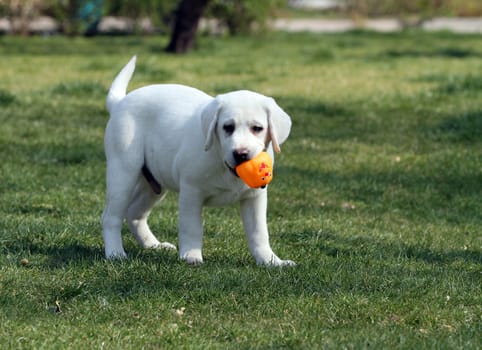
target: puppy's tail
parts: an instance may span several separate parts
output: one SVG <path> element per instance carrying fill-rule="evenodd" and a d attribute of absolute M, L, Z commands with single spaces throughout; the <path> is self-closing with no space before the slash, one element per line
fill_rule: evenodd
<path fill-rule="evenodd" d="M 112 108 L 121 100 L 125 97 L 128 84 L 132 76 L 135 69 L 135 65 L 137 56 L 133 56 L 116 77 L 113 82 L 111 86 L 107 97 L 106 102 L 107 109 L 111 112 Z"/>

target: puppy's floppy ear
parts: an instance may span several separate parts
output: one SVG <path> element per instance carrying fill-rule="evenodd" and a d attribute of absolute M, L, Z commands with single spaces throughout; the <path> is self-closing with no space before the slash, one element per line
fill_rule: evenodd
<path fill-rule="evenodd" d="M 218 118 L 219 113 L 222 105 L 218 97 L 214 99 L 209 103 L 205 106 L 201 114 L 201 119 L 202 129 L 204 133 L 205 137 L 205 151 L 209 150 L 213 143 L 215 135 Z"/>
<path fill-rule="evenodd" d="M 279 153 L 281 150 L 279 145 L 283 143 L 288 137 L 290 132 L 291 126 L 291 119 L 287 113 L 279 107 L 273 98 L 268 98 L 266 109 L 268 118 L 269 137 L 275 152 Z"/>

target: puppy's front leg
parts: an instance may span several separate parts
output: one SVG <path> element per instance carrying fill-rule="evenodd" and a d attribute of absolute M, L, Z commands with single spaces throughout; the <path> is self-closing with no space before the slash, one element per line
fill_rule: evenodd
<path fill-rule="evenodd" d="M 268 230 L 266 218 L 267 204 L 267 190 L 260 190 L 260 192 L 257 196 L 241 201 L 241 214 L 244 227 L 248 242 L 249 249 L 259 265 L 278 266 L 291 266 L 296 264 L 293 261 L 289 260 L 282 260 L 275 255 L 270 246 Z"/>
<path fill-rule="evenodd" d="M 185 261 L 189 264 L 200 264 L 203 262 L 202 253 L 203 228 L 202 221 L 202 205 L 203 203 L 201 195 L 195 190 L 186 186 L 180 190 L 179 196 L 179 243 L 180 259 Z"/>

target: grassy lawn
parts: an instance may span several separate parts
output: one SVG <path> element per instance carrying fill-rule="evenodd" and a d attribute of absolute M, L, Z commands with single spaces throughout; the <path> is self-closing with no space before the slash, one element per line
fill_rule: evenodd
<path fill-rule="evenodd" d="M 206 349 L 360 349 L 364 348 L 431 349 L 481 349 L 482 343 L 482 48 L 480 37 L 414 32 L 387 35 L 363 32 L 329 35 L 271 33 L 261 38 L 201 39 L 197 50 L 186 57 L 162 54 L 165 38 L 102 38 L 88 39 L 0 37 L 0 347 L 4 349 L 152 349 L 165 348 Z M 175 253 L 141 250 L 125 228 L 124 242 L 131 259 L 121 262 L 104 261 L 100 223 L 105 187 L 103 133 L 107 118 L 104 102 L 107 89 L 118 70 L 137 52 L 138 66 L 130 88 L 158 82 L 179 82 L 215 94 L 235 89 L 251 89 L 274 97 L 293 118 L 293 131 L 276 162 L 274 181 L 270 187 L 269 221 L 272 245 L 281 258 L 296 260 L 296 268 L 272 269 L 257 267 L 248 252 L 237 208 L 205 209 L 205 265 L 194 268 L 179 262 Z M 177 242 L 177 196 L 171 192 L 161 209 L 152 216 L 151 225 L 161 239 Z"/>

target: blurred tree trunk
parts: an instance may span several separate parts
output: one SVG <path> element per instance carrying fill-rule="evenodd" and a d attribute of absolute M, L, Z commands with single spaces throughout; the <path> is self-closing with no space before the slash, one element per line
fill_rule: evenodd
<path fill-rule="evenodd" d="M 170 42 L 165 50 L 172 53 L 184 53 L 188 51 L 193 47 L 198 24 L 201 17 L 210 0 L 182 0 L 179 5 L 176 11 L 174 27 L 171 37 Z"/>

